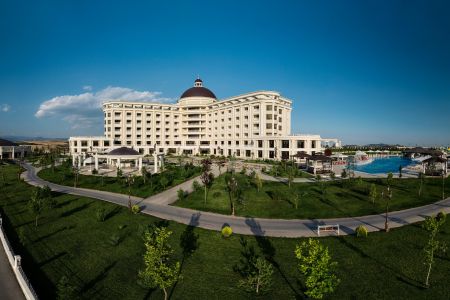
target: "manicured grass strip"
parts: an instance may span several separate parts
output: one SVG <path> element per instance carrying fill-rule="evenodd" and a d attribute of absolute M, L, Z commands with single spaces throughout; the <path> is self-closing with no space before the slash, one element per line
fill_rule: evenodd
<path fill-rule="evenodd" d="M 55 299 L 57 282 L 64 275 L 69 277 L 70 283 L 77 286 L 81 299 L 162 299 L 162 293 L 158 290 L 151 291 L 140 287 L 136 282 L 138 270 L 143 266 L 142 256 L 144 252 L 143 241 L 139 235 L 145 225 L 156 223 L 166 223 L 173 232 L 170 242 L 175 252 L 175 259 L 182 260 L 182 249 L 179 245 L 180 237 L 189 227 L 171 222 L 166 222 L 144 215 L 132 215 L 124 208 L 98 200 L 75 196 L 56 194 L 57 207 L 45 211 L 40 219 L 38 228 L 34 228 L 34 217 L 26 207 L 33 187 L 17 180 L 17 166 L 8 166 L 5 173 L 7 184 L 0 186 L 2 193 L 0 204 L 6 230 L 16 252 L 23 256 L 23 265 L 41 299 Z M 449 255 L 438 255 L 431 277 L 431 288 L 423 289 L 421 285 L 426 273 L 426 267 L 423 263 L 422 249 L 426 242 L 427 234 L 418 224 L 393 230 L 389 233 L 371 233 L 367 239 L 359 239 L 352 236 L 321 238 L 321 242 L 328 246 L 332 257 L 338 262 L 338 277 L 342 280 L 336 291 L 329 299 L 446 299 L 450 293 L 448 282 L 448 271 L 450 267 Z M 245 239 L 256 248 L 256 253 L 268 255 L 275 265 L 273 287 L 269 293 L 256 297 L 260 299 L 289 299 L 300 298 L 302 287 L 294 256 L 295 245 L 302 239 L 260 238 L 233 235 L 228 239 L 223 239 L 218 232 L 194 228 L 194 234 L 198 235 L 199 248 L 184 260 L 182 270 L 183 277 L 172 290 L 172 299 L 245 299 L 253 298 L 237 287 L 239 277 L 232 269 L 241 257 L 239 238 Z M 446 222 L 443 233 L 437 235 L 439 239 L 450 243 L 450 221 Z M 104 222 L 97 222 L 96 211 L 102 207 L 109 213 Z M 111 236 L 120 236 L 120 243 L 114 247 L 110 242 Z M 19 232 L 23 232 L 27 242 L 23 245 L 19 240 Z"/>
<path fill-rule="evenodd" d="M 168 166 L 166 171 L 162 173 L 153 175 L 147 177 L 146 183 L 144 183 L 142 176 L 137 176 L 131 186 L 131 195 L 141 197 L 147 197 L 159 193 L 164 190 L 177 185 L 200 174 L 200 168 L 187 164 L 182 167 L 174 166 Z M 77 187 L 88 188 L 124 194 L 128 194 L 128 186 L 126 178 L 105 177 L 90 175 L 79 175 Z M 53 168 L 43 169 L 37 174 L 41 178 L 51 182 L 63 185 L 70 186 L 74 186 L 74 176 L 70 167 L 67 164 Z M 167 182 L 164 186 L 161 181 L 162 177 L 166 178 Z"/>
<path fill-rule="evenodd" d="M 237 173 L 238 182 L 242 189 L 242 200 L 237 202 L 236 214 L 242 216 L 269 218 L 299 219 L 310 218 L 327 218 L 359 216 L 381 213 L 385 211 L 385 202 L 381 197 L 381 192 L 386 189 L 386 179 L 357 179 L 352 182 L 346 181 L 324 182 L 325 194 L 322 193 L 322 183 L 293 183 L 290 189 L 286 183 L 265 181 L 259 193 L 247 176 Z M 421 197 L 417 196 L 420 183 L 418 179 L 394 179 L 392 183 L 392 199 L 390 203 L 390 210 L 394 211 L 433 203 L 442 199 L 442 179 L 426 178 Z M 199 210 L 208 211 L 224 214 L 230 214 L 230 205 L 224 175 L 220 175 L 214 182 L 209 192 L 206 206 L 204 202 L 204 191 L 200 190 L 192 193 L 182 200 L 177 202 L 173 205 Z M 372 204 L 369 194 L 371 184 L 375 184 L 378 194 L 375 204 Z M 450 178 L 446 178 L 446 195 L 450 195 Z M 298 194 L 300 198 L 297 210 L 295 207 L 294 199 Z"/>

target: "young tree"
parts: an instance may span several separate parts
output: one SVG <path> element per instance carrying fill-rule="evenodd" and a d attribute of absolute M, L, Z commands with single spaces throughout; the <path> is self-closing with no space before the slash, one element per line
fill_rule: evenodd
<path fill-rule="evenodd" d="M 252 292 L 258 294 L 262 291 L 268 290 L 270 288 L 272 281 L 273 270 L 273 266 L 265 259 L 259 256 L 252 265 L 252 269 L 245 278 L 240 280 L 238 286 L 243 288 L 247 291 Z"/>
<path fill-rule="evenodd" d="M 146 184 L 146 180 L 148 175 L 148 172 L 145 166 L 142 166 L 141 170 L 141 174 L 143 179 L 144 186 Z"/>
<path fill-rule="evenodd" d="M 165 176 L 161 176 L 159 182 L 160 180 L 160 183 L 163 187 L 164 190 L 169 183 L 169 181 Z"/>
<path fill-rule="evenodd" d="M 420 198 L 422 193 L 425 177 L 425 174 L 421 172 L 419 172 L 418 175 L 420 182 L 418 194 Z"/>
<path fill-rule="evenodd" d="M 423 224 L 423 228 L 429 232 L 429 238 L 427 243 L 423 250 L 425 254 L 425 263 L 428 267 L 425 282 L 425 284 L 428 288 L 429 284 L 429 280 L 432 268 L 434 262 L 435 252 L 440 251 L 446 251 L 446 245 L 442 242 L 436 240 L 436 237 L 442 226 L 445 222 L 446 217 L 444 213 L 443 213 L 436 216 L 426 217 L 426 218 Z"/>
<path fill-rule="evenodd" d="M 117 178 L 121 178 L 123 176 L 123 172 L 121 168 L 117 167 L 117 171 L 116 176 Z"/>
<path fill-rule="evenodd" d="M 400 164 L 399 169 L 399 178 L 402 178 L 402 170 L 403 168 Z"/>
<path fill-rule="evenodd" d="M 373 204 L 374 204 L 377 197 L 377 189 L 375 184 L 373 182 L 370 186 L 370 188 L 369 197 Z"/>
<path fill-rule="evenodd" d="M 333 182 L 335 180 L 336 176 L 334 172 L 331 172 L 330 174 L 330 178 Z"/>
<path fill-rule="evenodd" d="M 345 180 L 348 176 L 348 174 L 346 170 L 347 169 L 343 169 L 341 173 L 341 178 L 340 183 L 341 187 L 344 187 L 344 178 Z"/>
<path fill-rule="evenodd" d="M 80 158 L 76 158 L 75 160 L 75 164 L 72 169 L 74 177 L 74 186 L 76 189 L 78 182 L 79 170 L 80 172 L 78 165 L 78 159 Z"/>
<path fill-rule="evenodd" d="M 385 232 L 389 232 L 389 226 L 388 217 L 390 200 L 392 199 L 392 189 L 391 191 L 389 184 L 386 191 L 382 191 L 381 196 L 381 198 L 385 200 Z"/>
<path fill-rule="evenodd" d="M 207 198 L 207 194 L 213 183 L 214 179 L 214 174 L 210 172 L 206 171 L 202 173 L 200 178 L 204 186 L 204 200 L 206 206 Z"/>
<path fill-rule="evenodd" d="M 288 181 L 288 185 L 290 189 L 292 183 L 294 179 L 294 168 L 290 166 L 288 167 L 287 168 L 287 172 L 288 178 L 287 176 Z"/>
<path fill-rule="evenodd" d="M 29 202 L 28 204 L 31 211 L 35 216 L 35 227 L 39 226 L 38 225 L 38 219 L 42 212 L 44 207 L 43 199 L 42 194 L 42 189 L 38 186 L 33 192 Z"/>
<path fill-rule="evenodd" d="M 177 192 L 177 197 L 179 201 L 180 201 L 184 200 L 185 196 L 186 195 L 184 190 L 180 188 Z"/>
<path fill-rule="evenodd" d="M 445 175 L 443 172 L 441 178 L 442 176 L 442 200 L 446 199 L 445 198 Z"/>
<path fill-rule="evenodd" d="M 305 284 L 307 289 L 305 293 L 307 296 L 316 299 L 321 299 L 328 293 L 332 293 L 338 285 L 340 281 L 334 273 L 337 263 L 331 261 L 331 257 L 328 251 L 328 248 L 324 246 L 317 240 L 309 238 L 307 241 L 303 241 L 300 245 L 297 245 L 295 252 L 296 257 L 299 261 L 298 267 L 300 271 L 306 278 Z"/>
<path fill-rule="evenodd" d="M 128 187 L 128 207 L 131 212 L 132 207 L 131 198 L 131 188 L 134 183 L 135 177 L 131 175 L 128 175 L 126 179 L 126 180 Z"/>
<path fill-rule="evenodd" d="M 302 199 L 304 199 L 308 194 L 308 192 L 302 192 L 297 194 L 296 194 L 294 198 L 294 203 L 295 209 L 298 209 L 298 206 Z"/>
<path fill-rule="evenodd" d="M 215 163 L 217 166 L 219 170 L 219 174 L 221 175 L 221 168 L 225 166 L 226 162 L 226 159 L 224 157 L 220 157 L 219 159 L 215 161 Z"/>
<path fill-rule="evenodd" d="M 389 172 L 387 176 L 387 180 L 386 181 L 388 188 L 390 188 L 392 184 L 393 179 L 393 175 L 392 172 Z"/>
<path fill-rule="evenodd" d="M 146 252 L 144 255 L 145 268 L 139 272 L 139 277 L 144 285 L 150 288 L 159 287 L 164 293 L 164 299 L 168 300 L 168 289 L 173 286 L 180 276 L 179 274 L 180 270 L 180 262 L 171 263 L 170 255 L 172 255 L 173 251 L 168 243 L 168 240 L 172 232 L 164 227 L 156 227 L 153 232 L 146 232 L 144 237 L 145 241 Z"/>
<path fill-rule="evenodd" d="M 235 213 L 235 200 L 237 200 L 240 196 L 241 192 L 240 187 L 235 177 L 231 173 L 227 173 L 225 177 L 225 180 L 229 197 L 231 209 L 231 213 L 234 217 Z"/>
<path fill-rule="evenodd" d="M 261 190 L 263 183 L 262 179 L 261 178 L 259 175 L 260 174 L 255 174 L 255 176 L 253 180 L 258 192 Z"/>

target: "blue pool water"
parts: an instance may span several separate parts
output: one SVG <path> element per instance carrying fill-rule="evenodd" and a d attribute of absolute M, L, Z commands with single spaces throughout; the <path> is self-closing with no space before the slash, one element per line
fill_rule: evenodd
<path fill-rule="evenodd" d="M 413 164 L 412 160 L 401 157 L 393 156 L 394 157 L 380 158 L 376 158 L 372 163 L 358 166 L 357 164 L 355 167 L 355 171 L 359 171 L 368 173 L 372 174 L 387 173 L 391 172 L 394 173 L 399 173 L 399 166 L 404 167 Z"/>

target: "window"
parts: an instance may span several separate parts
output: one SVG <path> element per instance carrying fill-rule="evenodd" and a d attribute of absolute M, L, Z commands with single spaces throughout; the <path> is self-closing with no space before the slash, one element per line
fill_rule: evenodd
<path fill-rule="evenodd" d="M 316 141 L 311 141 L 311 148 L 316 148 Z"/>
<path fill-rule="evenodd" d="M 289 148 L 289 140 L 282 140 L 282 148 Z"/>
<path fill-rule="evenodd" d="M 272 111 L 272 105 L 267 105 L 266 108 L 267 111 Z"/>
<path fill-rule="evenodd" d="M 258 140 L 258 148 L 262 148 L 263 146 L 263 141 L 262 140 Z"/>
<path fill-rule="evenodd" d="M 305 141 L 303 140 L 298 140 L 297 143 L 297 148 L 305 148 Z"/>
<path fill-rule="evenodd" d="M 266 129 L 272 129 L 272 123 L 266 123 Z"/>
<path fill-rule="evenodd" d="M 275 145 L 274 140 L 269 140 L 269 146 L 270 148 L 274 148 Z"/>
<path fill-rule="evenodd" d="M 266 116 L 266 120 L 272 120 L 272 114 L 267 114 Z"/>

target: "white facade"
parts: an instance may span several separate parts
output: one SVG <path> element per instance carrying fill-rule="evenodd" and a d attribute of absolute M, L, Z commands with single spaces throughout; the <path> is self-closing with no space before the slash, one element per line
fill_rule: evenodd
<path fill-rule="evenodd" d="M 106 152 L 110 149 L 124 146 L 131 147 L 145 155 L 153 153 L 155 149 L 159 153 L 192 154 L 208 154 L 230 156 L 251 159 L 287 159 L 298 152 L 303 151 L 309 154 L 324 151 L 321 137 L 317 135 L 290 134 L 291 126 L 291 107 L 292 101 L 273 91 L 259 91 L 233 97 L 219 101 L 211 91 L 203 87 L 201 79 L 197 79 L 193 88 L 188 89 L 180 98 L 176 104 L 166 104 L 120 101 L 112 101 L 103 103 L 104 121 L 104 137 L 73 137 L 69 139 L 71 153 L 92 152 Z"/>

